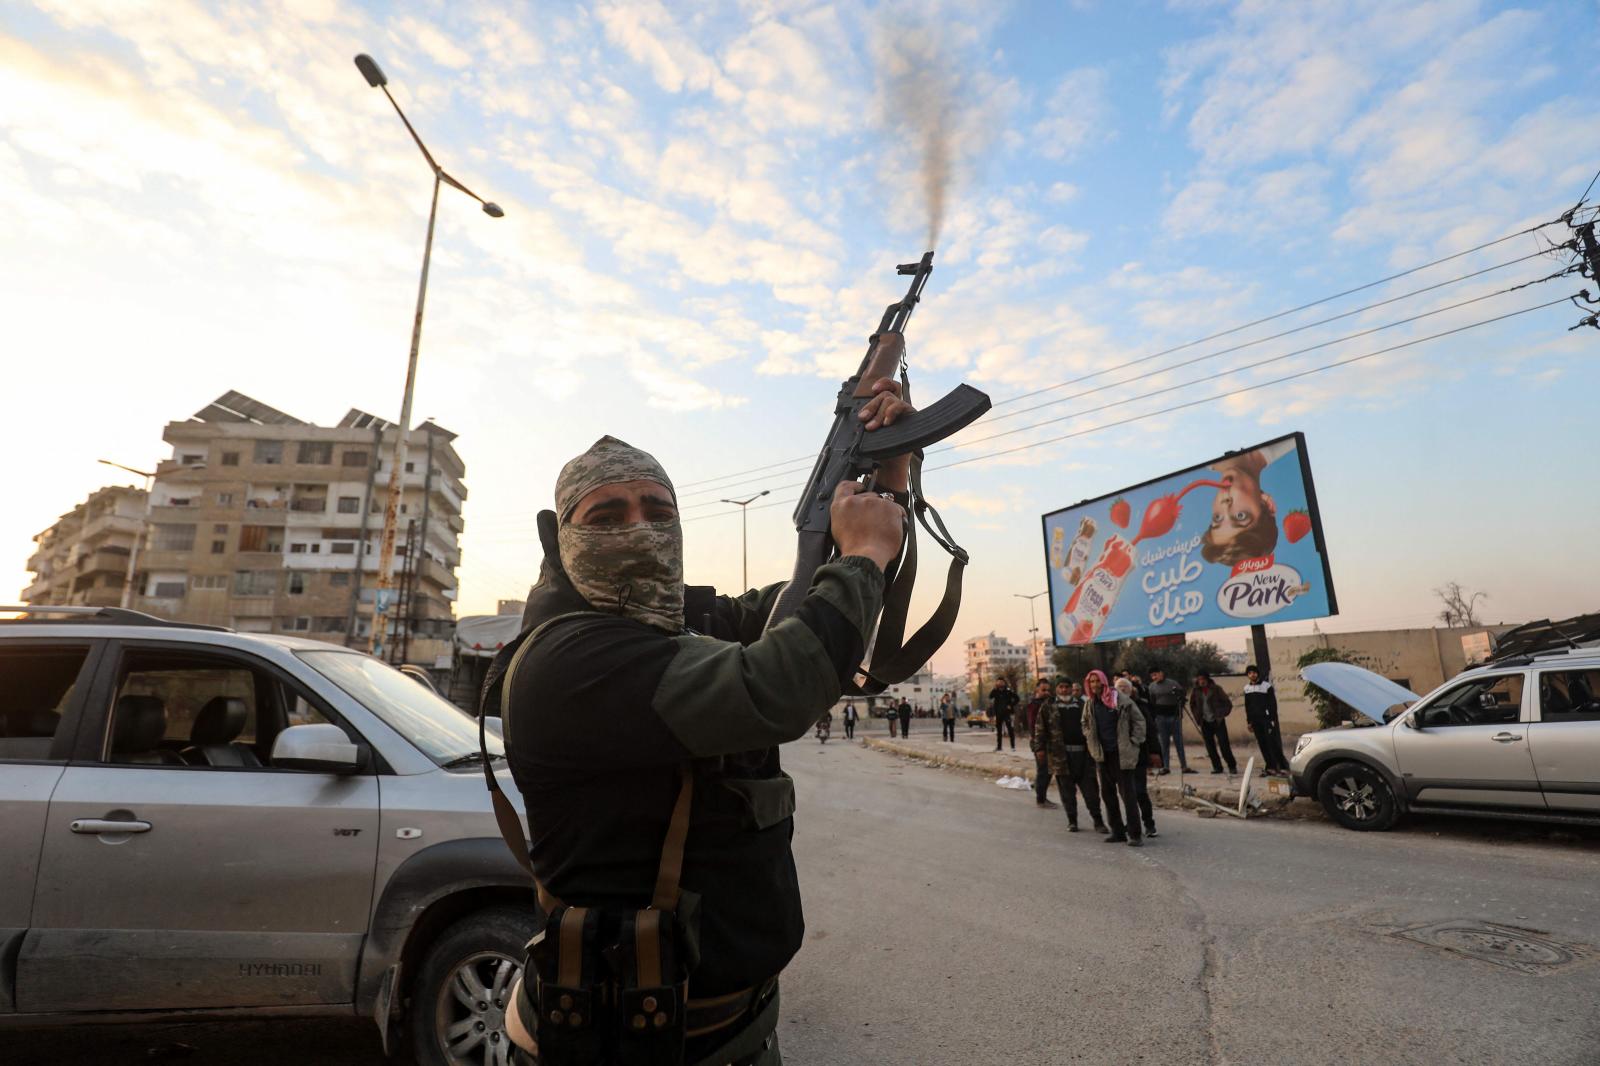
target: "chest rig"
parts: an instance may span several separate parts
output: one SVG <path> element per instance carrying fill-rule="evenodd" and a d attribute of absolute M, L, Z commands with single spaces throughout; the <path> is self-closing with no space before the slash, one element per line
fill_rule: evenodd
<path fill-rule="evenodd" d="M 516 859 L 533 880 L 546 925 L 526 946 L 527 956 L 516 994 L 516 1013 L 537 1042 L 540 1066 L 682 1066 L 687 1038 L 711 1035 L 747 1019 L 773 992 L 766 986 L 706 1000 L 689 1000 L 689 978 L 699 960 L 698 897 L 681 892 L 681 879 L 694 790 L 694 775 L 688 762 L 679 767 L 679 786 L 668 823 L 649 906 L 641 908 L 575 906 L 556 898 L 534 873 L 520 819 L 498 783 L 486 754 L 482 763 L 498 828 Z M 550 618 L 520 638 L 500 682 L 501 722 L 508 723 L 513 679 L 524 655 L 553 624 L 592 612 L 574 612 Z M 484 721 L 480 714 L 480 745 L 484 743 Z"/>

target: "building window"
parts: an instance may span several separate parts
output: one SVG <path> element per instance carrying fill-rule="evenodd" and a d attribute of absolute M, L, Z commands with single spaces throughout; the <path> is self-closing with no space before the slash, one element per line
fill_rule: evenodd
<path fill-rule="evenodd" d="M 226 534 L 228 531 L 228 527 L 227 523 L 216 523 L 213 527 L 213 532 L 216 534 Z"/>
<path fill-rule="evenodd" d="M 404 514 L 408 513 L 408 505 L 403 503 L 399 507 L 399 513 Z"/>
<path fill-rule="evenodd" d="M 291 543 L 289 546 L 289 552 L 292 554 L 302 554 L 306 552 L 308 546 L 304 543 Z"/>
<path fill-rule="evenodd" d="M 364 450 L 346 450 L 342 456 L 342 465 L 346 467 L 367 467 L 369 460 L 368 452 Z"/>
<path fill-rule="evenodd" d="M 276 592 L 278 571 L 236 571 L 233 576 L 233 595 L 238 596 L 271 596 Z"/>
<path fill-rule="evenodd" d="M 280 527 L 256 525 L 241 525 L 240 530 L 239 551 L 244 552 L 281 552 L 283 547 L 283 532 Z"/>
<path fill-rule="evenodd" d="M 181 456 L 181 461 L 182 465 L 193 465 L 198 464 L 204 461 L 204 455 L 188 453 Z"/>
<path fill-rule="evenodd" d="M 345 541 L 333 542 L 330 546 L 330 554 L 354 554 L 355 542 Z"/>
<path fill-rule="evenodd" d="M 226 540 L 213 540 L 211 544 L 211 554 L 222 554 L 226 552 Z"/>
<path fill-rule="evenodd" d="M 152 596 L 156 598 L 175 599 L 183 597 L 185 590 L 185 583 L 181 581 L 159 581 L 155 584 Z"/>
<path fill-rule="evenodd" d="M 303 572 L 292 571 L 288 573 L 287 590 L 287 595 L 300 595 L 305 592 L 306 584 L 306 578 Z"/>
<path fill-rule="evenodd" d="M 221 453 L 220 465 L 225 467 L 238 466 L 240 458 L 240 453 L 236 451 L 225 451 Z"/>
<path fill-rule="evenodd" d="M 298 512 L 305 512 L 318 513 L 326 511 L 326 496 L 312 495 L 296 495 L 291 504 L 291 509 Z"/>
<path fill-rule="evenodd" d="M 196 526 L 192 524 L 154 524 L 150 548 L 155 551 L 178 551 L 185 552 L 193 550 Z"/>
<path fill-rule="evenodd" d="M 415 464 L 412 462 L 408 462 L 404 464 L 404 469 L 406 473 L 414 473 Z"/>
<path fill-rule="evenodd" d="M 346 618 L 338 616 L 323 616 L 315 619 L 314 631 L 320 633 L 344 633 L 346 626 Z"/>
<path fill-rule="evenodd" d="M 337 509 L 339 513 L 351 514 L 355 514 L 359 513 L 360 503 L 359 497 L 349 496 L 342 496 L 338 498 Z"/>
<path fill-rule="evenodd" d="M 329 574 L 329 582 L 331 587 L 348 587 L 351 583 L 351 573 L 342 571 Z"/>
<path fill-rule="evenodd" d="M 223 574 L 213 575 L 196 575 L 191 578 L 191 587 L 196 590 L 219 590 L 227 588 L 227 576 Z"/>
<path fill-rule="evenodd" d="M 259 440 L 255 442 L 253 458 L 256 463 L 266 465 L 277 465 L 283 463 L 283 441 Z"/>
<path fill-rule="evenodd" d="M 280 627 L 287 632 L 307 632 L 310 627 L 310 617 L 300 616 L 302 617 L 285 617 L 280 619 Z"/>
<path fill-rule="evenodd" d="M 219 492 L 216 499 L 218 506 L 232 506 L 234 497 L 233 493 L 229 492 Z"/>
<path fill-rule="evenodd" d="M 332 463 L 332 442 L 303 441 L 298 444 L 297 455 L 297 463 L 309 465 L 328 465 Z"/>

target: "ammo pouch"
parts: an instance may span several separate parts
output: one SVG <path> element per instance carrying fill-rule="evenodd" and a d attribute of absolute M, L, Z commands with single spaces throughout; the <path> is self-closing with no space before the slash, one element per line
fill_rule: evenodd
<path fill-rule="evenodd" d="M 688 976 L 698 956 L 692 930 L 679 920 L 685 906 L 673 911 L 572 907 L 559 904 L 548 915 L 546 928 L 530 943 L 517 1012 L 533 1032 L 538 1045 L 540 1066 L 591 1066 L 602 1063 L 624 1066 L 682 1066 L 686 1033 Z"/>

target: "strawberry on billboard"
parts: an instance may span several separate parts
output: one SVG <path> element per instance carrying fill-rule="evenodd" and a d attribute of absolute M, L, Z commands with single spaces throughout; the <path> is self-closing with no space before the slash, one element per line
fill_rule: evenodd
<path fill-rule="evenodd" d="M 1043 515 L 1054 641 L 1057 646 L 1321 617 L 1338 613 L 1303 433 L 1294 433 L 1128 489 Z"/>

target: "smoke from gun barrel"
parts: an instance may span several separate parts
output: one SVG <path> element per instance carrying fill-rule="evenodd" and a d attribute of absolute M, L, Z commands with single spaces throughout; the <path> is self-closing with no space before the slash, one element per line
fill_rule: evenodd
<path fill-rule="evenodd" d="M 951 64 L 942 57 L 936 44 L 926 38 L 913 37 L 896 39 L 889 44 L 889 70 L 888 83 L 889 113 L 905 133 L 909 134 L 920 157 L 920 177 L 928 227 L 925 248 L 936 248 L 944 220 L 953 174 L 953 158 L 955 75 Z"/>

